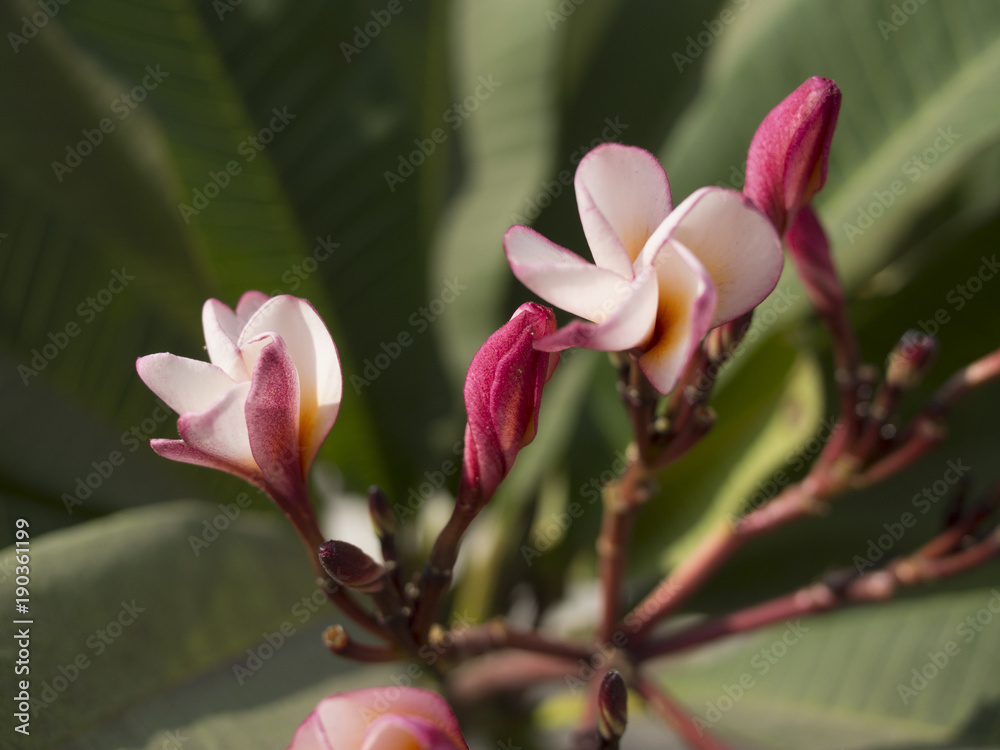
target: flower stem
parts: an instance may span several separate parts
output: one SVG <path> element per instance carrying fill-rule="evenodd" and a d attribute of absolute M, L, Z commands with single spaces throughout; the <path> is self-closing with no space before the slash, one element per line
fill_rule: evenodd
<path fill-rule="evenodd" d="M 669 724 L 674 728 L 677 732 L 690 746 L 699 750 L 728 750 L 728 747 L 699 728 L 687 710 L 670 695 L 649 679 L 640 674 L 635 676 L 635 688 L 651 707 Z"/>

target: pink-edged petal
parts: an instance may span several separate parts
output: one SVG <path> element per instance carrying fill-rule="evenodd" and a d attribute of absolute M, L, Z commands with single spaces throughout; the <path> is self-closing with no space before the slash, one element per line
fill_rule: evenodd
<path fill-rule="evenodd" d="M 170 407 L 180 414 L 205 411 L 235 385 L 234 380 L 216 365 L 167 353 L 158 353 L 137 358 L 136 369 L 143 382 Z"/>
<path fill-rule="evenodd" d="M 617 299 L 606 300 L 610 309 L 603 321 L 597 324 L 575 321 L 536 343 L 536 347 L 544 351 L 559 351 L 572 347 L 581 347 L 604 351 L 626 351 L 644 345 L 652 335 L 656 318 L 658 292 L 656 276 L 652 269 L 644 268 Z"/>
<path fill-rule="evenodd" d="M 221 368 L 235 381 L 244 381 L 249 379 L 249 374 L 238 350 L 237 343 L 243 324 L 235 312 L 217 299 L 209 299 L 203 306 L 202 319 L 207 351 L 211 362 Z"/>
<path fill-rule="evenodd" d="M 299 383 L 295 365 L 282 338 L 274 335 L 260 337 L 266 342 L 256 362 L 244 410 L 251 452 L 268 485 L 276 490 L 276 499 L 287 503 L 297 501 L 307 503 L 304 480 L 305 472 L 302 461 L 302 450 L 299 444 Z"/>
<path fill-rule="evenodd" d="M 235 311 L 240 320 L 244 324 L 257 312 L 262 305 L 270 299 L 269 296 L 259 291 L 252 290 L 244 293 L 238 302 Z"/>
<path fill-rule="evenodd" d="M 220 460 L 216 457 L 205 453 L 188 445 L 182 440 L 152 439 L 149 444 L 153 451 L 162 457 L 171 460 L 205 467 L 223 471 L 233 474 L 249 482 L 260 485 L 261 477 L 257 470 L 248 470 L 242 466 L 237 466 Z"/>
<path fill-rule="evenodd" d="M 251 452 L 245 414 L 245 404 L 251 385 L 248 381 L 235 385 L 206 411 L 182 414 L 178 421 L 178 430 L 183 441 L 188 445 L 222 463 L 253 474 L 261 473 Z"/>
<path fill-rule="evenodd" d="M 716 288 L 717 304 L 711 326 L 715 327 L 733 319 L 757 306 L 774 289 L 781 274 L 783 259 L 780 239 L 769 220 L 744 196 L 738 192 L 721 188 L 707 187 L 697 191 L 680 204 L 656 234 L 663 233 L 685 246 L 707 270 Z M 652 238 L 644 253 L 653 249 L 654 242 Z"/>
<path fill-rule="evenodd" d="M 435 724 L 420 717 L 389 714 L 372 723 L 360 750 L 460 750 L 467 747 L 464 742 L 460 745 L 456 744 L 451 737 Z"/>
<path fill-rule="evenodd" d="M 576 172 L 575 187 L 581 222 L 596 264 L 627 278 L 631 277 L 632 265 L 649 237 L 671 211 L 671 198 L 669 185 L 665 172 L 655 156 L 641 148 L 609 143 L 596 147 L 582 159 Z"/>
<path fill-rule="evenodd" d="M 626 277 L 592 264 L 570 251 L 550 241 L 532 229 L 522 226 L 512 226 L 504 235 L 504 246 L 508 261 L 515 276 L 529 289 L 553 305 L 581 317 L 597 322 L 603 321 L 627 296 L 632 276 L 631 265 Z"/>
<path fill-rule="evenodd" d="M 655 328 L 650 345 L 639 358 L 640 367 L 656 390 L 665 395 L 673 390 L 686 364 L 703 337 L 710 329 L 715 312 L 716 294 L 712 279 L 688 249 L 675 240 L 663 246 L 652 262 L 656 272 L 659 292 Z"/>
<path fill-rule="evenodd" d="M 256 351 L 249 357 L 246 351 L 254 351 L 247 344 L 263 334 L 276 333 L 283 339 L 298 372 L 300 400 L 300 443 L 303 449 L 303 466 L 308 470 L 320 446 L 335 422 L 342 396 L 342 377 L 338 354 L 331 336 L 319 315 L 311 305 L 303 299 L 283 295 L 268 299 L 253 315 L 242 332 L 239 343 L 247 367 L 254 367 Z"/>

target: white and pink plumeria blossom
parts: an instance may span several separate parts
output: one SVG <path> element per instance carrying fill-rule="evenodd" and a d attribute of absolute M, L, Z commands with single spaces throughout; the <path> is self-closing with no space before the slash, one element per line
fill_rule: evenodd
<path fill-rule="evenodd" d="M 241 477 L 267 491 L 296 524 L 312 516 L 304 480 L 319 449 L 337 417 L 342 395 L 342 377 L 338 354 L 331 336 L 318 313 L 306 300 L 286 295 L 271 297 L 253 290 L 242 295 L 234 311 L 214 298 L 206 302 L 201 313 L 210 363 L 160 352 L 137 359 L 137 372 L 149 388 L 181 416 L 177 422 L 181 440 L 153 439 L 152 450 L 169 459 L 223 470 Z"/>
<path fill-rule="evenodd" d="M 456 720 L 446 701 L 436 694 L 423 689 L 388 687 L 356 690 L 324 698 L 296 732 L 288 750 L 428 750 L 469 750 Z"/>
<path fill-rule="evenodd" d="M 535 344 L 541 350 L 556 351 L 575 346 L 607 351 L 632 352 L 649 381 L 662 395 L 672 391 L 688 359 L 708 331 L 753 309 L 775 288 L 784 262 L 780 240 L 770 221 L 740 192 L 711 186 L 696 191 L 673 210 L 667 176 L 655 156 L 640 148 L 608 143 L 589 152 L 580 163 L 575 174 L 575 188 L 582 224 L 595 264 L 550 241 L 526 226 L 511 226 L 504 238 L 504 249 L 514 274 L 526 287 L 550 303 L 589 321 L 575 321 Z"/>

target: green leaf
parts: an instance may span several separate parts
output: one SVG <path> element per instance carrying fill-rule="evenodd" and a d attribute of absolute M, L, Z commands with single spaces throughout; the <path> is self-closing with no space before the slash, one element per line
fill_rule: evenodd
<path fill-rule="evenodd" d="M 861 748 L 875 749 L 993 747 L 1000 741 L 1000 723 L 996 710 L 1000 689 L 994 675 L 1000 666 L 1000 642 L 994 629 L 1000 628 L 1000 592 L 988 586 L 967 591 L 947 592 L 847 610 L 782 625 L 694 653 L 662 668 L 661 681 L 681 697 L 696 715 L 723 735 L 777 750 Z"/>
<path fill-rule="evenodd" d="M 314 616 L 303 602 L 312 579 L 302 545 L 286 525 L 254 517 L 236 498 L 222 506 L 190 501 L 165 503 L 125 512 L 37 538 L 29 525 L 30 603 L 30 692 L 33 703 L 30 742 L 25 747 L 52 747 L 218 665 L 226 664 L 231 680 L 228 693 L 238 692 L 239 686 L 229 664 L 248 648 L 259 650 L 259 642 L 287 622 L 297 630 Z M 4 601 L 14 603 L 14 549 L 7 547 L 0 562 L 4 575 L 0 588 Z M 13 640 L 0 645 L 0 659 L 11 665 L 15 656 Z M 321 603 L 309 605 L 325 619 L 333 616 Z M 230 700 L 224 691 L 218 694 L 218 707 Z"/>

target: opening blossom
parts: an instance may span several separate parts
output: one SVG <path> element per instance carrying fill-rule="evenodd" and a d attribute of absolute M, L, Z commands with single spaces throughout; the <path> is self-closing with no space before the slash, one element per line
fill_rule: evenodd
<path fill-rule="evenodd" d="M 203 306 L 202 319 L 210 363 L 162 353 L 140 357 L 136 364 L 140 377 L 152 391 L 180 415 L 178 422 L 179 440 L 151 439 L 151 449 L 165 458 L 227 471 L 264 489 L 280 506 L 306 540 L 313 541 L 318 534 L 305 480 L 314 458 L 337 417 L 342 393 L 342 375 L 335 345 L 321 317 L 306 300 L 286 295 L 270 297 L 258 291 L 245 292 L 234 310 L 212 298 Z"/>
<path fill-rule="evenodd" d="M 391 701 L 385 688 L 361 689 L 324 698 L 296 732 L 289 750 L 469 750 L 455 718 L 445 701 L 435 693 L 420 688 L 391 688 Z"/>
<path fill-rule="evenodd" d="M 537 348 L 552 352 L 575 346 L 607 351 L 631 351 L 637 356 L 640 368 L 655 388 L 664 395 L 673 389 L 687 361 L 706 333 L 754 308 L 775 288 L 784 261 L 780 241 L 770 221 L 741 192 L 711 187 L 699 189 L 673 210 L 667 177 L 657 159 L 644 149 L 611 143 L 596 147 L 581 160 L 575 176 L 575 190 L 582 224 L 595 264 L 550 241 L 526 226 L 511 226 L 504 238 L 504 247 L 514 275 L 528 288 L 550 303 L 589 321 L 576 321 L 536 343 Z"/>

